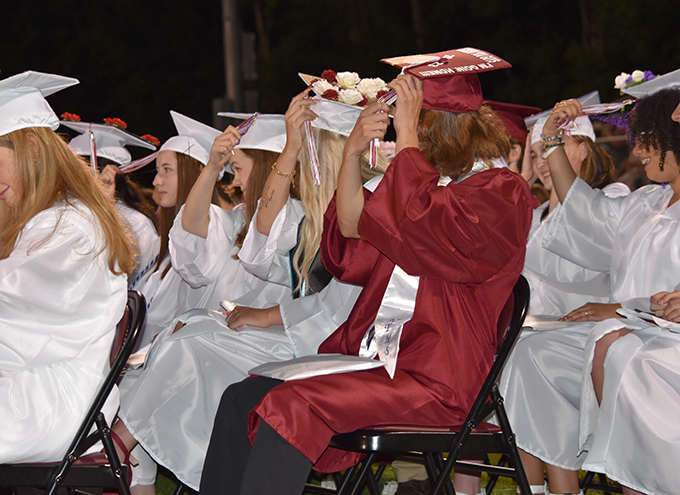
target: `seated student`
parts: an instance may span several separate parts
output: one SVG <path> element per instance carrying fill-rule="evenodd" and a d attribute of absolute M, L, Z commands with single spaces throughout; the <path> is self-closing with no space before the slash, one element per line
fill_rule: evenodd
<path fill-rule="evenodd" d="M 60 122 L 43 97 L 78 83 L 75 79 L 29 71 L 0 81 L 0 204 L 0 338 L 0 463 L 58 461 L 67 450 L 109 368 L 109 357 L 117 323 L 122 317 L 127 299 L 127 274 L 134 270 L 136 254 L 128 240 L 129 231 L 99 187 L 86 163 L 75 155 L 55 132 Z"/>
<path fill-rule="evenodd" d="M 322 253 L 325 266 L 338 278 L 364 287 L 347 321 L 321 345 L 319 352 L 374 356 L 370 331 L 374 324 L 381 336 L 390 310 L 398 312 L 403 324 L 390 326 L 402 334 L 389 336 L 399 342 L 398 356 L 387 360 L 389 368 L 321 376 L 286 382 L 258 376 L 227 388 L 216 417 L 201 484 L 201 493 L 266 493 L 299 494 L 312 466 L 322 471 L 336 471 L 351 466 L 359 456 L 326 448 L 332 435 L 376 424 L 448 424 L 462 422 L 490 366 L 495 347 L 497 318 L 521 271 L 530 220 L 530 194 L 526 181 L 506 168 L 495 169 L 493 164 L 510 150 L 499 119 L 483 103 L 477 75 L 465 75 L 425 81 L 426 86 L 412 75 L 402 75 L 390 84 L 398 96 L 394 121 L 397 137 L 397 155 L 372 195 L 361 187 L 360 158 L 374 138 L 382 138 L 388 126 L 387 105 L 379 102 L 365 109 L 345 146 L 338 183 L 337 204 L 332 202 L 325 216 Z M 388 304 L 397 294 L 411 302 L 410 309 L 398 310 Z M 395 353 L 379 345 L 380 359 Z"/>
<path fill-rule="evenodd" d="M 547 158 L 554 186 L 562 204 L 544 240 L 544 246 L 562 257 L 592 270 L 610 272 L 612 288 L 610 304 L 588 303 L 567 314 L 568 323 L 568 329 L 544 330 L 521 340 L 514 349 L 513 366 L 504 371 L 501 386 L 509 415 L 530 481 L 537 493 L 544 493 L 542 461 L 546 462 L 551 493 L 579 493 L 577 471 L 583 464 L 593 423 L 585 429 L 583 419 L 579 428 L 579 415 L 590 414 L 594 398 L 581 387 L 582 376 L 588 375 L 593 351 L 586 351 L 586 343 L 594 322 L 617 317 L 618 302 L 651 294 L 675 285 L 675 273 L 680 259 L 676 200 L 680 197 L 680 170 L 675 157 L 680 151 L 680 128 L 668 118 L 680 101 L 680 90 L 663 90 L 638 101 L 632 115 L 631 132 L 636 141 L 635 153 L 642 158 L 650 179 L 671 184 L 647 186 L 621 198 L 609 198 L 576 176 L 561 145 L 556 120 L 577 118 L 581 107 L 575 100 L 557 103 L 543 129 L 546 141 L 559 143 Z M 629 486 L 640 487 L 635 481 Z"/>
<path fill-rule="evenodd" d="M 159 191 L 160 219 L 160 249 L 157 262 L 151 271 L 151 275 L 144 285 L 140 287 L 147 300 L 147 312 L 144 330 L 137 344 L 136 348 L 142 348 L 149 344 L 155 336 L 174 320 L 176 316 L 196 307 L 208 307 L 212 302 L 215 286 L 210 284 L 196 284 L 184 279 L 176 268 L 177 260 L 172 263 L 169 239 L 171 229 L 195 182 L 208 162 L 210 149 L 215 138 L 221 134 L 218 130 L 173 111 L 169 111 L 179 135 L 170 138 L 162 145 L 156 157 L 156 175 L 153 182 L 155 189 Z M 213 198 L 213 203 L 217 204 L 215 192 L 207 191 L 208 196 Z"/>
<path fill-rule="evenodd" d="M 160 247 L 160 239 L 156 231 L 157 219 L 154 209 L 143 193 L 140 186 L 126 174 L 119 173 L 119 167 L 131 164 L 132 158 L 125 146 L 133 145 L 155 151 L 156 146 L 116 126 L 67 120 L 61 120 L 61 125 L 82 133 L 69 141 L 69 147 L 78 154 L 89 159 L 91 164 L 96 160 L 99 173 L 97 177 L 109 197 L 116 202 L 115 206 L 134 235 L 139 255 L 137 267 L 129 277 L 128 284 L 130 289 L 141 290 L 152 272 L 157 261 Z M 96 158 L 90 156 L 92 150 L 90 130 L 95 140 Z"/>
<path fill-rule="evenodd" d="M 283 137 L 273 150 L 257 138 L 257 129 L 267 123 L 265 116 L 260 116 L 244 137 L 231 126 L 214 140 L 208 160 L 177 217 L 170 235 L 170 248 L 173 269 L 191 286 L 205 285 L 212 288 L 209 305 L 179 314 L 157 337 L 147 355 L 143 370 L 122 399 L 119 420 L 111 430 L 120 438 L 118 446 L 124 454 L 139 443 L 154 460 L 174 473 L 182 482 L 191 487 L 198 486 L 210 430 L 221 392 L 228 385 L 245 377 L 249 369 L 268 361 L 290 359 L 294 353 L 289 337 L 278 327 L 269 329 L 245 328 L 235 331 L 228 327 L 219 304 L 224 299 L 257 307 L 269 306 L 290 298 L 292 292 L 289 283 L 282 285 L 262 280 L 246 272 L 236 256 L 263 186 L 284 142 Z M 243 189 L 245 203 L 227 212 L 210 202 L 215 182 L 227 160 L 234 174 L 234 183 Z M 269 131 L 284 137 L 285 127 L 282 121 Z M 144 485 L 151 486 L 154 476 L 142 475 Z"/>
<path fill-rule="evenodd" d="M 320 343 L 346 320 L 361 291 L 361 287 L 341 282 L 326 271 L 320 259 L 319 245 L 321 241 L 323 215 L 335 192 L 344 144 L 363 108 L 353 107 L 330 100 L 305 98 L 310 90 L 305 90 L 292 99 L 285 116 L 287 127 L 286 146 L 268 178 L 256 214 L 253 218 L 248 237 L 239 255 L 244 268 L 258 277 L 285 284 L 292 277 L 295 298 L 265 309 L 237 307 L 226 317 L 231 329 L 247 325 L 262 327 L 281 323 L 293 342 L 296 357 L 315 354 Z M 378 151 L 375 170 L 370 168 L 368 158 L 362 156 L 362 178 L 365 182 L 378 177 L 387 169 L 384 156 Z M 302 126 L 307 121 L 312 121 L 312 138 L 319 161 L 319 184 L 315 184 L 312 168 L 312 158 Z M 287 190 L 299 171 L 300 200 L 291 198 Z M 274 256 L 273 245 L 284 254 L 291 251 L 285 267 L 276 266 L 274 260 L 285 258 Z M 347 117 L 339 122 L 337 117 L 340 112 Z"/>

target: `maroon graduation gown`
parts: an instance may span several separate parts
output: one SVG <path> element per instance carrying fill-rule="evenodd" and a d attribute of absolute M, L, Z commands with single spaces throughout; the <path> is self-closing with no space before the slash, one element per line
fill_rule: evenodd
<path fill-rule="evenodd" d="M 499 314 L 522 270 L 532 208 L 531 196 L 525 179 L 507 169 L 491 169 L 444 187 L 437 185 L 440 176 L 416 148 L 408 148 L 397 155 L 373 195 L 366 191 L 367 198 L 359 223 L 360 240 L 343 238 L 337 226 L 334 200 L 326 213 L 321 249 L 325 267 L 338 279 L 364 288 L 347 321 L 320 345 L 319 353 L 358 354 L 362 338 L 375 319 L 395 263 L 408 274 L 420 277 L 413 317 L 403 328 L 394 380 L 382 369 L 322 376 L 284 383 L 269 392 L 249 414 L 249 434 L 252 442 L 261 417 L 322 471 L 333 472 L 352 466 L 361 455 L 326 448 L 332 435 L 374 425 L 454 425 L 462 423 L 491 365 L 496 346 L 496 328 Z"/>

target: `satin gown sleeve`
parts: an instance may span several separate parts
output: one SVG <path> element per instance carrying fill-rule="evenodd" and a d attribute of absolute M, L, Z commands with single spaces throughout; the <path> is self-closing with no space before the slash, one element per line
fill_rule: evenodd
<path fill-rule="evenodd" d="M 359 235 L 411 275 L 461 283 L 480 283 L 496 275 L 507 264 L 509 256 L 515 256 L 515 247 L 520 236 L 525 243 L 527 232 L 518 232 L 516 226 L 518 190 L 522 187 L 517 181 L 507 180 L 509 171 L 502 169 L 491 170 L 486 188 L 497 190 L 497 194 L 491 195 L 474 181 L 467 180 L 444 187 L 438 186 L 440 176 L 417 149 L 411 148 L 400 152 L 400 159 L 392 174 L 387 174 L 372 196 L 366 203 L 359 222 Z M 412 183 L 414 187 L 403 187 Z"/>
<path fill-rule="evenodd" d="M 581 179 L 576 178 L 561 207 L 553 212 L 553 218 L 541 245 L 554 253 L 580 266 L 595 271 L 606 272 L 610 270 L 613 242 L 622 219 L 626 216 L 628 210 L 634 207 L 635 196 L 609 198 L 600 189 L 594 189 Z"/>
<path fill-rule="evenodd" d="M 299 200 L 289 198 L 287 202 L 279 212 L 270 230 L 269 235 L 264 235 L 257 230 L 257 214 L 259 207 L 252 219 L 244 242 L 239 254 L 242 266 L 250 273 L 261 279 L 282 285 L 291 285 L 291 277 L 288 253 L 294 248 L 297 243 L 299 223 L 304 216 L 301 204 Z"/>
<path fill-rule="evenodd" d="M 169 250 L 173 267 L 190 286 L 195 288 L 211 284 L 219 278 L 228 258 L 235 254 L 234 242 L 244 224 L 243 215 L 241 210 L 245 205 L 240 205 L 229 211 L 224 210 L 215 205 L 210 204 L 209 217 L 210 217 L 207 237 L 203 239 L 186 231 L 182 228 L 183 205 L 175 219 L 169 235 Z"/>
<path fill-rule="evenodd" d="M 128 276 L 128 288 L 139 290 L 145 286 L 152 273 L 160 251 L 160 238 L 151 220 L 138 211 L 118 202 L 116 208 L 132 232 L 136 240 L 139 253 L 136 269 Z"/>

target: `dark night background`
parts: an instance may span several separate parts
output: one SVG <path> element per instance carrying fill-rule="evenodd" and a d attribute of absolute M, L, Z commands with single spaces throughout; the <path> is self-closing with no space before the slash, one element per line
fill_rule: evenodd
<path fill-rule="evenodd" d="M 471 1 L 365 0 L 233 0 L 241 30 L 255 34 L 257 78 L 243 83 L 246 89 L 258 91 L 257 109 L 235 103 L 238 111 L 284 112 L 291 97 L 305 87 L 296 75 L 298 71 L 318 75 L 325 69 L 357 71 L 363 78 L 379 76 L 389 81 L 398 71 L 377 62 L 380 58 L 470 46 L 490 51 L 512 63 L 514 68 L 481 75 L 486 98 L 547 108 L 559 100 L 598 89 L 604 102 L 619 97 L 613 86 L 614 77 L 623 71 L 650 70 L 659 75 L 680 67 L 680 2 L 674 0 Z M 213 99 L 225 96 L 225 72 L 222 11 L 222 0 L 89 0 L 23 0 L 18 2 L 2 1 L 0 79 L 29 69 L 77 77 L 82 84 L 48 98 L 58 115 L 65 111 L 78 113 L 85 121 L 101 122 L 104 117 L 120 117 L 136 135 L 151 133 L 163 141 L 176 133 L 168 111 L 172 109 L 208 124 L 213 124 Z"/>

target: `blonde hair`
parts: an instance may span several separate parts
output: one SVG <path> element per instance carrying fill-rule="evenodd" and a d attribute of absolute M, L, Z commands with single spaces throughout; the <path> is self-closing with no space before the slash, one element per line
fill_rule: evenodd
<path fill-rule="evenodd" d="M 79 200 L 94 214 L 104 235 L 104 246 L 94 257 L 107 250 L 109 268 L 114 275 L 129 274 L 134 270 L 137 255 L 132 234 L 116 212 L 114 206 L 97 185 L 95 178 L 85 161 L 72 152 L 64 140 L 49 128 L 38 127 L 18 130 L 0 137 L 0 142 L 15 151 L 16 177 L 19 186 L 16 191 L 18 196 L 15 206 L 6 207 L 0 221 L 0 259 L 6 259 L 14 249 L 19 234 L 33 217 L 57 203 Z"/>
<path fill-rule="evenodd" d="M 305 139 L 300 156 L 300 196 L 305 217 L 300 230 L 298 246 L 293 257 L 293 268 L 298 276 L 298 285 L 295 289 L 300 289 L 303 282 L 308 283 L 309 268 L 319 248 L 322 236 L 324 215 L 337 187 L 337 180 L 342 160 L 343 150 L 347 137 L 334 132 L 313 128 L 313 134 L 318 154 L 321 184 L 318 186 L 314 185 L 311 163 Z M 374 177 L 383 174 L 387 168 L 388 163 L 383 154 L 379 151 L 376 169 L 370 169 L 368 159 L 368 151 L 362 157 L 362 178 L 364 183 Z"/>

